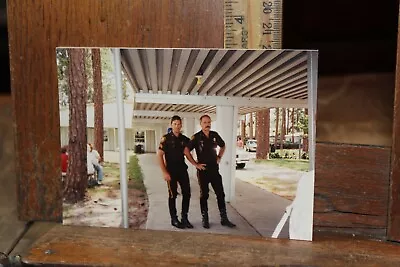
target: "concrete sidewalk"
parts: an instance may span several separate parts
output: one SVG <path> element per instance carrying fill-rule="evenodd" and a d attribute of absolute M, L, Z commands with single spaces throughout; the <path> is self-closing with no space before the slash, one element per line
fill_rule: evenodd
<path fill-rule="evenodd" d="M 228 218 L 238 226 L 232 229 L 220 225 L 220 218 L 215 195 L 210 189 L 209 205 L 210 229 L 204 229 L 201 224 L 201 217 L 199 201 L 199 186 L 195 177 L 190 178 L 192 194 L 189 213 L 189 219 L 194 226 L 194 229 L 178 229 L 170 225 L 170 219 L 167 202 L 168 196 L 167 185 L 163 179 L 161 171 L 158 165 L 156 154 L 142 154 L 137 156 L 144 175 L 144 182 L 146 187 L 149 200 L 149 210 L 146 229 L 158 230 L 181 231 L 188 231 L 249 236 L 261 236 L 270 237 L 283 214 L 290 201 L 255 186 L 242 181 L 238 179 L 236 181 L 236 199 L 231 203 L 227 203 Z M 180 214 L 181 204 L 181 196 L 177 197 L 177 206 L 178 214 Z M 288 237 L 287 224 L 279 237 Z"/>
<path fill-rule="evenodd" d="M 120 164 L 120 156 L 119 151 L 109 151 L 105 150 L 104 153 L 104 160 L 105 162 L 116 163 Z M 131 150 L 127 150 L 126 153 L 126 158 L 128 164 L 129 160 L 130 156 L 136 154 Z"/>

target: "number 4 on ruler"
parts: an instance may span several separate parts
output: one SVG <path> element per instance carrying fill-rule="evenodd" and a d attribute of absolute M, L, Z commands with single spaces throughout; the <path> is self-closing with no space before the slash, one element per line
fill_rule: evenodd
<path fill-rule="evenodd" d="M 261 49 L 281 49 L 282 17 L 282 0 L 271 0 L 267 1 L 263 0 L 224 0 L 224 13 L 225 25 L 224 40 L 225 48 L 238 48 Z"/>

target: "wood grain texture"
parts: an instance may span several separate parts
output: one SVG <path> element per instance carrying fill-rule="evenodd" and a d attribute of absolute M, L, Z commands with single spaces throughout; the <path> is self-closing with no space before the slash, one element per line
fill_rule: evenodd
<path fill-rule="evenodd" d="M 390 147 L 392 143 L 393 110 L 394 92 L 394 73 L 366 73 L 355 75 L 347 75 L 325 76 L 319 77 L 318 82 L 317 117 L 318 121 L 316 126 L 317 142 L 326 142 L 369 145 Z M 321 61 L 326 59 L 320 57 Z"/>
<path fill-rule="evenodd" d="M 57 225 L 41 237 L 23 257 L 23 262 L 37 266 L 200 266 L 333 266 L 397 266 L 400 259 L 400 246 L 395 244 L 383 243 L 378 244 L 370 240 L 355 238 L 332 237 L 324 235 L 317 236 L 313 242 L 303 242 L 278 239 L 209 234 L 203 233 L 121 229 L 65 226 Z"/>
<path fill-rule="evenodd" d="M 55 48 L 61 46 L 140 47 L 192 47 L 223 48 L 223 1 L 205 0 L 108 0 L 101 1 L 93 0 L 84 1 L 74 0 L 56 1 L 45 0 L 41 1 L 10 1 L 7 6 L 10 54 L 11 81 L 15 116 L 15 126 L 16 142 L 19 216 L 21 220 L 39 220 L 62 221 L 62 202 L 59 159 L 60 137 L 57 80 Z"/>
<path fill-rule="evenodd" d="M 12 103 L 10 95 L 4 95 L 0 94 L 0 166 L 2 166 L 0 174 L 0 252 L 7 253 L 12 250 L 13 246 L 18 238 L 23 232 L 25 228 L 25 223 L 21 221 L 18 221 L 16 189 L 15 160 L 14 137 L 12 114 Z"/>
<path fill-rule="evenodd" d="M 393 128 L 392 138 L 393 138 L 392 144 L 391 165 L 390 188 L 389 211 L 388 239 L 393 240 L 400 242 L 400 174 L 400 46 L 397 46 L 397 60 L 396 71 L 395 86 L 394 105 Z M 398 33 L 398 44 L 400 44 L 400 33 Z M 400 30 L 400 23 L 399 28 Z"/>
<path fill-rule="evenodd" d="M 341 144 L 317 143 L 316 148 L 316 167 L 314 201 L 314 227 L 334 227 L 361 228 L 374 230 L 374 229 L 387 229 L 389 176 L 390 168 L 390 155 L 391 149 L 386 147 L 381 147 L 361 146 Z"/>

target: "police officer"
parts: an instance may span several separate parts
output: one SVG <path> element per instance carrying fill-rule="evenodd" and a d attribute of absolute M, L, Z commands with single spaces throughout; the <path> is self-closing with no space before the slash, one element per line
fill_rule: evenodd
<path fill-rule="evenodd" d="M 173 116 L 171 119 L 171 125 L 172 131 L 163 136 L 159 145 L 158 154 L 159 164 L 163 173 L 164 179 L 167 182 L 169 198 L 168 205 L 171 218 L 171 224 L 178 228 L 193 228 L 193 225 L 189 222 L 188 217 L 189 206 L 191 194 L 189 178 L 187 170 L 188 166 L 185 164 L 183 150 L 190 139 L 181 133 L 182 123 L 180 116 Z M 182 194 L 182 200 L 181 221 L 178 220 L 176 206 L 177 190 L 178 182 L 180 186 Z"/>
<path fill-rule="evenodd" d="M 231 227 L 237 226 L 228 220 L 225 201 L 225 196 L 222 182 L 222 178 L 219 172 L 219 164 L 225 150 L 225 143 L 218 133 L 210 130 L 211 126 L 211 119 L 207 114 L 200 117 L 201 130 L 194 135 L 193 135 L 186 147 L 184 153 L 188 159 L 197 169 L 197 175 L 200 187 L 200 203 L 202 218 L 202 223 L 204 228 L 209 228 L 208 206 L 207 202 L 209 194 L 209 182 L 213 188 L 216 195 L 221 218 L 221 225 Z M 197 163 L 193 158 L 190 151 L 195 149 L 197 157 Z M 216 149 L 218 145 L 220 149 L 217 156 Z"/>

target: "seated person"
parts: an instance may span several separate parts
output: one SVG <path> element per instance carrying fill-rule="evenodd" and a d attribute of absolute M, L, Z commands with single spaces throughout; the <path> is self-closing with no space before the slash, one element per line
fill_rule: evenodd
<path fill-rule="evenodd" d="M 95 170 L 97 174 L 97 183 L 101 185 L 102 184 L 103 176 L 103 168 L 100 163 L 101 162 L 101 158 L 100 155 L 97 150 L 94 150 L 92 144 L 89 143 L 88 145 L 89 153 L 88 157 L 90 157 L 90 159 Z"/>
<path fill-rule="evenodd" d="M 61 168 L 62 176 L 66 176 L 68 165 L 68 159 L 67 146 L 63 146 L 61 149 Z"/>

